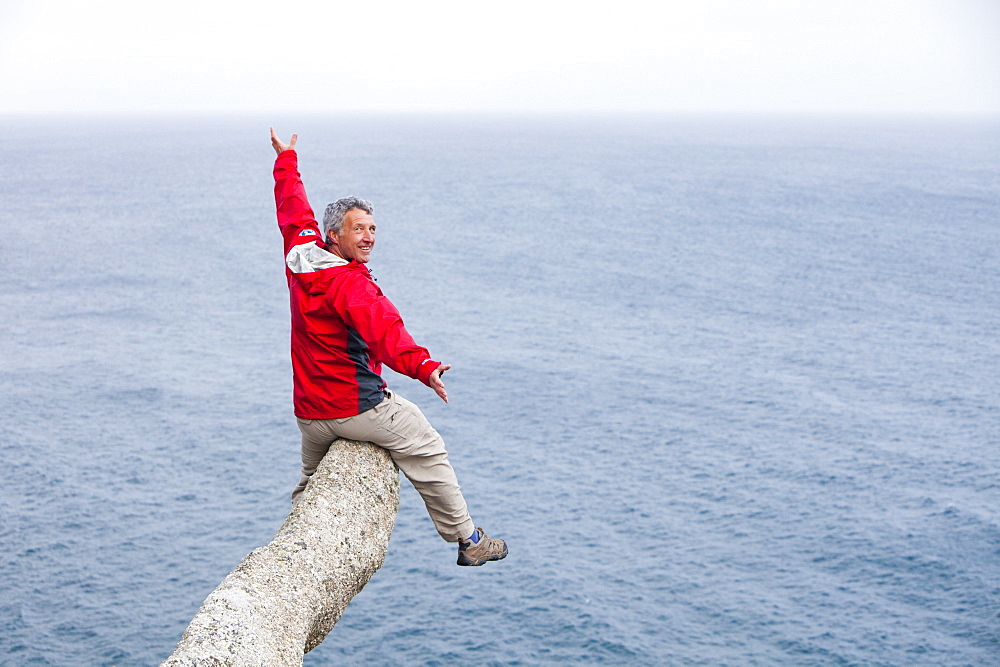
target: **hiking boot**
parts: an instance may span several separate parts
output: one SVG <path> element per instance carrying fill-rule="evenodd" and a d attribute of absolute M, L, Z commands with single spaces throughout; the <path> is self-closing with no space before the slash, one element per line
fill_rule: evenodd
<path fill-rule="evenodd" d="M 490 539 L 481 528 L 477 528 L 480 538 L 479 543 L 474 543 L 470 540 L 459 540 L 457 565 L 462 566 L 479 566 L 489 561 L 501 560 L 507 556 L 508 550 L 504 541 L 499 539 Z"/>

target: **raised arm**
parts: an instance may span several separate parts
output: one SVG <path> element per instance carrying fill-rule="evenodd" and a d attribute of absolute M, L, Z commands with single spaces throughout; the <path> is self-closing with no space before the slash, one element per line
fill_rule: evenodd
<path fill-rule="evenodd" d="M 294 246 L 322 241 L 321 230 L 310 206 L 298 171 L 297 154 L 294 148 L 298 135 L 293 134 L 288 145 L 281 141 L 272 127 L 271 129 L 272 144 L 277 154 L 273 171 L 275 183 L 274 191 L 278 222 L 284 241 L 284 249 L 286 256 Z"/>

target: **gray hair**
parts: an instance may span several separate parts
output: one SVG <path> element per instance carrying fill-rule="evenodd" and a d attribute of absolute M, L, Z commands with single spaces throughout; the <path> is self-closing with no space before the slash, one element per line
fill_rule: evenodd
<path fill-rule="evenodd" d="M 343 225 L 345 213 L 353 209 L 359 209 L 370 215 L 373 215 L 374 207 L 370 201 L 354 196 L 348 196 L 331 203 L 326 207 L 323 220 L 324 239 L 329 239 L 331 231 L 337 237 L 340 233 Z"/>

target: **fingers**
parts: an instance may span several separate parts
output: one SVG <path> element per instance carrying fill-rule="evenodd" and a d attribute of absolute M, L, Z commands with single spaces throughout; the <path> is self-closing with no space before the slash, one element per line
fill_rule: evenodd
<path fill-rule="evenodd" d="M 294 149 L 297 139 L 297 134 L 293 134 L 289 144 L 285 144 L 281 141 L 273 127 L 270 128 L 271 138 L 271 143 L 277 154 L 279 154 L 284 151 Z"/>
<path fill-rule="evenodd" d="M 431 374 L 429 380 L 429 384 L 436 389 L 439 387 L 443 389 L 444 385 L 442 378 L 443 373 L 451 368 L 451 365 L 441 364 Z"/>
<path fill-rule="evenodd" d="M 444 402 L 448 403 L 448 399 L 444 384 L 440 376 L 447 370 L 451 369 L 451 366 L 446 364 L 442 364 L 433 371 L 430 377 L 430 385 L 436 393 Z"/>

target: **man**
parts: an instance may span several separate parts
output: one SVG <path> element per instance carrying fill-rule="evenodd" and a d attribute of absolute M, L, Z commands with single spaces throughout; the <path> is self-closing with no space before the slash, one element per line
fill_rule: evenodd
<path fill-rule="evenodd" d="M 382 363 L 431 387 L 443 401 L 449 400 L 440 376 L 452 367 L 432 360 L 427 350 L 414 342 L 395 307 L 380 291 L 365 265 L 371 259 L 376 229 L 371 202 L 355 197 L 342 198 L 326 207 L 322 233 L 309 205 L 297 167 L 296 134 L 285 145 L 271 127 L 271 142 L 277 154 L 274 170 L 277 219 L 284 241 L 287 280 L 290 292 L 292 329 L 291 343 L 295 413 L 302 436 L 302 476 L 291 497 L 295 503 L 333 441 L 339 438 L 371 442 L 385 449 L 421 495 L 439 534 L 448 542 L 458 542 L 458 565 L 475 566 L 507 557 L 506 542 L 490 538 L 473 524 L 442 440 L 417 407 L 388 388 L 380 375 Z"/>

